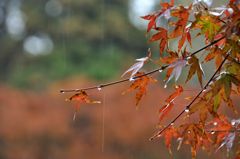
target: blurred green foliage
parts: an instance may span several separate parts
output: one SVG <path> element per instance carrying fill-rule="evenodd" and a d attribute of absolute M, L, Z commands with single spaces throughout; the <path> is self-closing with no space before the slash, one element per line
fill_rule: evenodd
<path fill-rule="evenodd" d="M 4 0 L 1 7 L 4 12 L 4 19 L 1 24 L 0 31 L 1 54 L 0 55 L 0 81 L 22 88 L 31 88 L 42 89 L 55 80 L 61 80 L 73 76 L 84 75 L 99 80 L 108 80 L 116 75 L 119 75 L 123 64 L 122 62 L 135 54 L 138 57 L 144 55 L 147 47 L 146 39 L 144 35 L 144 31 L 140 31 L 130 24 L 128 17 L 128 1 L 112 0 L 58 0 L 61 5 L 61 13 L 55 17 L 46 13 L 46 6 L 51 0 L 32 1 L 32 0 L 19 1 L 11 0 Z M 37 36 L 41 34 L 48 35 L 54 44 L 53 50 L 47 54 L 33 55 L 26 52 L 23 48 L 24 42 L 30 36 Z M 15 38 L 7 32 L 8 29 L 6 23 L 11 7 L 18 4 L 25 21 L 25 27 L 24 34 L 19 38 Z M 53 15 L 56 8 L 52 7 Z"/>

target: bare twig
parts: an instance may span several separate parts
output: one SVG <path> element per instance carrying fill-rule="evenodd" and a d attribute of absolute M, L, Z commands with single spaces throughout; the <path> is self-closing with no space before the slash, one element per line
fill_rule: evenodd
<path fill-rule="evenodd" d="M 215 133 L 228 132 L 240 132 L 240 129 L 232 129 L 228 130 L 206 130 L 206 132 L 214 134 Z"/>
<path fill-rule="evenodd" d="M 161 67 L 146 73 L 138 76 L 136 76 L 132 78 L 128 78 L 121 80 L 110 82 L 111 83 L 102 84 L 95 86 L 89 87 L 78 89 L 62 89 L 61 88 L 60 93 L 65 93 L 80 92 L 82 90 L 86 90 L 84 91 L 88 90 L 99 89 L 109 86 L 117 84 L 122 83 L 129 81 L 133 79 L 134 80 L 142 77 L 145 76 L 161 71 L 165 70 L 169 65 L 165 65 Z M 200 49 L 192 53 L 189 57 L 190 57 L 198 53 L 215 44 L 225 38 L 223 37 L 220 38 L 214 41 Z"/>

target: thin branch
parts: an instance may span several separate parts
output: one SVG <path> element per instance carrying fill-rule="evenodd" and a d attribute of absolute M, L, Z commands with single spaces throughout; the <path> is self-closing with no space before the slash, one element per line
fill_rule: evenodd
<path fill-rule="evenodd" d="M 89 90 L 95 89 L 99 89 L 109 86 L 125 82 L 129 81 L 130 79 L 131 78 L 127 78 L 125 79 L 116 81 L 104 84 L 101 84 L 97 86 L 90 87 L 79 89 L 66 89 L 66 90 L 64 89 L 60 90 L 60 93 L 77 92 L 78 92 L 82 90 L 84 91 Z M 146 73 L 138 76 L 136 76 L 132 78 L 131 79 L 134 80 L 142 77 L 145 76 L 155 73 L 159 71 L 161 71 L 167 68 L 170 65 L 166 65 L 161 67 Z"/>
<path fill-rule="evenodd" d="M 206 130 L 206 132 L 210 133 L 214 133 L 213 134 L 215 133 L 224 132 L 240 132 L 240 129 L 233 129 L 229 130 Z"/>
<path fill-rule="evenodd" d="M 214 78 L 216 74 L 220 71 L 223 65 L 227 59 L 230 54 L 230 51 L 229 51 L 222 62 L 221 63 L 220 65 L 208 81 L 205 85 L 201 90 L 195 97 L 185 108 L 185 109 L 180 112 L 170 123 L 154 135 L 148 140 L 152 140 L 158 137 L 177 120 L 186 112 L 189 112 L 189 110 L 192 105 L 198 98 L 206 89 L 211 82 Z"/>
<path fill-rule="evenodd" d="M 225 36 L 222 36 L 222 37 L 212 42 L 200 49 L 192 53 L 191 56 L 192 56 L 200 52 L 213 45 L 217 43 L 225 38 Z"/>
<path fill-rule="evenodd" d="M 64 93 L 79 92 L 82 90 L 87 91 L 85 90 L 99 89 L 109 86 L 117 84 L 126 82 L 131 80 L 132 79 L 134 80 L 142 77 L 145 76 L 161 71 L 165 70 L 169 65 L 165 65 L 161 67 L 146 73 L 138 76 L 136 76 L 132 78 L 128 78 L 121 80 L 116 81 L 104 84 L 101 84 L 97 86 L 88 87 L 79 89 L 62 89 L 61 88 L 60 93 Z M 194 52 L 190 55 L 188 56 L 190 57 L 198 53 L 215 44 L 221 40 L 225 38 L 226 37 L 222 37 L 214 41 L 200 49 Z"/>
<path fill-rule="evenodd" d="M 230 57 L 229 55 L 228 60 L 233 62 L 239 65 L 240 65 L 240 64 L 239 60 L 236 59 L 231 56 Z"/>

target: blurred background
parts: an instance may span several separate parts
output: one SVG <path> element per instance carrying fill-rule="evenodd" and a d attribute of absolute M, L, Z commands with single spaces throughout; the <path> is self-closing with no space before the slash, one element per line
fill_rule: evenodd
<path fill-rule="evenodd" d="M 148 96 L 140 103 L 140 109 L 136 111 L 135 107 L 134 94 L 124 96 L 120 95 L 130 84 L 125 84 L 111 87 L 104 89 L 100 92 L 92 90 L 89 94 L 95 99 L 101 100 L 103 104 L 95 105 L 85 105 L 81 107 L 75 121 L 72 120 L 74 109 L 73 104 L 65 102 L 65 98 L 70 97 L 69 93 L 60 95 L 59 90 L 63 88 L 80 88 L 118 79 L 122 73 L 132 64 L 135 58 L 146 56 L 146 50 L 150 47 L 155 48 L 154 56 L 158 56 L 157 45 L 149 44 L 146 35 L 146 22 L 139 17 L 154 11 L 160 0 L 33 0 L 0 0 L 0 126 L 0 159 L 77 159 L 81 158 L 88 159 L 155 159 L 170 157 L 167 152 L 163 140 L 149 142 L 148 139 L 153 133 L 158 120 L 157 111 L 162 100 L 167 97 L 167 93 L 159 85 L 149 88 Z M 179 152 L 175 152 L 175 158 L 191 158 L 189 150 L 184 148 Z M 177 1 L 177 3 L 189 4 L 191 1 Z M 210 157 L 203 153 L 199 157 Z"/>

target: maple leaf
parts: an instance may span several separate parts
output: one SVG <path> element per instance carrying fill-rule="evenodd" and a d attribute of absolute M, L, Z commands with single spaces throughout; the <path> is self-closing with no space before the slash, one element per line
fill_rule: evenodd
<path fill-rule="evenodd" d="M 148 56 L 146 57 L 140 58 L 135 60 L 139 62 L 137 62 L 131 66 L 128 70 L 123 73 L 121 77 L 125 76 L 126 74 L 132 72 L 130 77 L 130 81 L 134 79 L 133 78 L 137 73 L 144 65 L 149 59 L 151 56 L 151 51 L 152 50 L 148 49 Z"/>
<path fill-rule="evenodd" d="M 227 151 L 229 152 L 233 145 L 233 144 L 236 134 L 235 132 L 232 132 L 230 133 L 226 136 L 225 136 L 224 140 L 221 144 L 216 151 L 217 151 L 225 145 L 226 145 Z"/>
<path fill-rule="evenodd" d="M 168 69 L 171 69 L 170 73 L 169 71 L 168 74 L 171 73 L 171 74 L 166 82 L 165 86 L 163 87 L 167 87 L 168 82 L 173 78 L 175 77 L 175 82 L 177 81 L 181 74 L 183 68 L 186 66 L 187 62 L 185 59 L 182 59 L 178 60 L 168 66 Z"/>
<path fill-rule="evenodd" d="M 75 106 L 73 107 L 75 107 L 75 111 L 73 119 L 74 121 L 76 117 L 76 113 L 79 111 L 80 107 L 81 102 L 82 103 L 86 103 L 90 104 L 89 103 L 93 104 L 95 103 L 99 104 L 102 102 L 98 101 L 95 101 L 90 99 L 88 95 L 85 91 L 82 90 L 78 93 L 77 93 L 66 99 L 66 101 L 75 101 L 77 102 Z"/>
<path fill-rule="evenodd" d="M 173 23 L 171 24 L 176 26 L 176 27 L 170 35 L 171 38 L 175 38 L 181 35 L 182 35 L 183 32 L 187 24 L 189 15 L 189 12 L 187 12 L 191 9 L 191 5 L 189 8 L 186 8 L 182 6 L 181 6 L 177 8 L 172 11 L 171 15 L 178 18 L 179 20 L 175 23 Z"/>
<path fill-rule="evenodd" d="M 207 62 L 212 60 L 215 59 L 215 65 L 217 69 L 220 65 L 223 59 L 222 55 L 224 54 L 223 50 L 219 49 L 221 48 L 215 47 L 214 48 L 213 47 L 205 58 L 206 63 Z"/>
<path fill-rule="evenodd" d="M 140 18 L 142 18 L 146 20 L 150 20 L 149 21 L 147 29 L 147 33 L 148 32 L 153 28 L 156 28 L 156 20 L 158 16 L 158 14 L 150 14 L 152 15 L 147 15 Z"/>
<path fill-rule="evenodd" d="M 173 101 L 174 99 L 175 101 L 175 98 L 179 96 L 183 91 L 183 87 L 179 85 L 176 85 L 175 88 L 175 92 L 170 95 L 165 101 L 165 102 L 169 103 Z"/>
<path fill-rule="evenodd" d="M 221 100 L 225 101 L 229 106 L 233 108 L 230 97 L 232 90 L 232 83 L 233 83 L 237 86 L 239 86 L 240 84 L 240 80 L 236 78 L 236 76 L 235 75 L 228 72 L 221 72 L 220 74 L 215 80 L 211 86 L 211 99 L 212 97 L 214 102 L 213 107 L 213 111 L 216 113 L 220 105 Z"/>
<path fill-rule="evenodd" d="M 178 138 L 180 134 L 179 133 L 177 129 L 173 127 L 170 127 L 166 129 L 160 136 L 164 137 L 166 147 L 167 147 L 170 154 L 172 155 L 171 146 L 171 142 L 173 138 Z"/>
<path fill-rule="evenodd" d="M 174 0 L 171 0 L 170 3 L 166 2 L 164 3 L 160 3 L 161 7 L 162 7 L 160 11 L 159 9 L 159 11 L 152 14 L 151 14 L 141 17 L 142 18 L 146 20 L 150 20 L 149 21 L 147 29 L 147 33 L 148 32 L 152 29 L 156 29 L 157 28 L 156 23 L 157 18 L 162 17 L 167 18 L 165 19 L 169 19 L 170 17 L 170 11 L 171 9 L 174 5 Z"/>
<path fill-rule="evenodd" d="M 160 40 L 158 41 L 160 41 L 159 43 L 160 53 L 161 56 L 167 44 L 168 38 L 168 31 L 165 29 L 161 27 L 157 27 L 156 29 L 158 32 L 151 37 L 149 41 L 151 42 L 156 41 Z"/>
<path fill-rule="evenodd" d="M 197 103 L 196 103 L 190 107 L 189 112 L 189 114 L 192 114 L 196 112 L 199 112 L 199 118 L 202 123 L 206 123 L 205 122 L 207 119 L 208 108 L 208 104 L 206 100 L 204 99 L 199 100 Z"/>
<path fill-rule="evenodd" d="M 207 41 L 212 41 L 217 34 L 219 30 L 221 25 L 219 19 L 214 16 L 210 15 L 208 15 L 196 14 L 195 19 L 196 17 L 196 21 L 192 23 L 192 28 L 200 29 L 202 34 L 205 34 L 206 40 Z"/>
<path fill-rule="evenodd" d="M 137 76 L 141 76 L 134 80 L 134 81 L 127 90 L 122 93 L 123 95 L 127 93 L 128 92 L 135 90 L 138 90 L 135 97 L 136 101 L 136 106 L 138 105 L 144 94 L 145 95 L 147 91 L 147 85 L 150 83 L 154 83 L 158 80 L 151 78 L 153 77 L 150 77 L 146 75 L 145 76 L 143 72 L 139 72 L 135 75 Z"/>
<path fill-rule="evenodd" d="M 214 132 L 216 137 L 216 139 L 215 144 L 218 145 L 224 141 L 224 139 L 228 134 L 232 127 L 231 123 L 229 121 L 226 117 L 227 116 L 222 115 L 218 115 L 220 116 L 216 117 L 211 121 L 207 124 L 205 125 L 209 126 L 213 125 L 214 126 L 211 130 L 210 133 Z"/>
<path fill-rule="evenodd" d="M 173 101 L 179 96 L 180 96 L 183 91 L 183 90 L 182 86 L 178 85 L 176 85 L 175 88 L 175 92 L 173 93 L 165 100 L 166 104 L 166 105 L 163 106 L 159 111 L 160 115 L 161 113 L 159 120 L 160 118 L 160 121 L 170 112 L 174 105 Z"/>
<path fill-rule="evenodd" d="M 167 64 L 172 64 L 173 63 L 179 58 L 177 53 L 173 51 L 169 50 L 166 50 L 166 51 L 168 54 L 169 55 L 165 57 L 161 57 L 160 60 L 162 63 Z"/>
<path fill-rule="evenodd" d="M 178 43 L 178 50 L 179 52 L 182 48 L 187 38 L 187 42 L 188 41 L 190 45 L 192 45 L 191 42 L 191 36 L 190 32 L 191 22 L 190 24 L 186 26 Z"/>
<path fill-rule="evenodd" d="M 205 149 L 205 146 L 203 145 L 207 145 L 211 143 L 211 140 L 208 135 L 204 130 L 204 128 L 202 124 L 199 124 L 191 123 L 189 124 L 184 124 L 180 126 L 183 130 L 181 135 L 183 139 L 185 144 L 187 144 L 191 146 L 191 150 L 192 158 L 196 158 L 196 154 L 198 149 L 201 147 L 204 149 Z"/>
<path fill-rule="evenodd" d="M 173 16 L 178 18 L 178 21 L 176 23 L 172 23 L 172 25 L 176 26 L 172 33 L 170 33 L 169 37 L 171 38 L 175 38 L 179 36 L 182 36 L 182 40 L 180 40 L 180 43 L 183 43 L 184 36 L 185 37 L 189 36 L 189 30 L 188 28 L 190 27 L 186 27 L 187 23 L 188 23 L 188 19 L 190 14 L 189 15 L 189 10 L 191 10 L 191 4 L 188 8 L 182 7 L 184 6 L 179 6 L 179 7 L 174 9 L 171 14 Z M 182 44 L 179 44 L 179 48 L 181 48 Z"/>
<path fill-rule="evenodd" d="M 192 78 L 195 73 L 197 73 L 198 79 L 201 86 L 202 88 L 202 77 L 204 74 L 201 64 L 199 62 L 198 58 L 194 57 L 196 56 L 190 56 L 192 57 L 188 60 L 188 64 L 191 65 L 189 71 L 186 81 L 187 82 Z"/>

